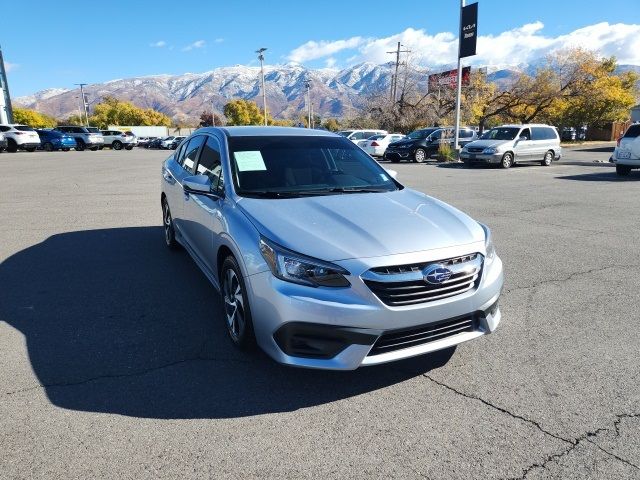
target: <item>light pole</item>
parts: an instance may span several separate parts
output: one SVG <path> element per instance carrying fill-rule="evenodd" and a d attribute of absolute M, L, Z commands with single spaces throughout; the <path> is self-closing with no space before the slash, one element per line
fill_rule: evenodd
<path fill-rule="evenodd" d="M 268 49 L 263 47 L 256 51 L 258 55 L 258 59 L 260 60 L 261 72 L 262 93 L 263 99 L 264 123 L 266 127 L 268 124 L 267 116 L 266 93 L 265 87 L 264 66 L 264 52 Z"/>
<path fill-rule="evenodd" d="M 88 84 L 84 83 L 79 83 L 77 84 L 73 84 L 80 87 L 81 97 L 82 104 L 84 109 L 84 113 L 86 126 L 89 126 L 87 109 L 87 104 L 83 89 L 84 86 Z"/>
<path fill-rule="evenodd" d="M 307 95 L 308 117 L 308 128 L 312 128 L 311 125 L 312 116 L 311 95 L 310 97 L 311 81 L 306 79 L 305 86 L 307 90 Z"/>

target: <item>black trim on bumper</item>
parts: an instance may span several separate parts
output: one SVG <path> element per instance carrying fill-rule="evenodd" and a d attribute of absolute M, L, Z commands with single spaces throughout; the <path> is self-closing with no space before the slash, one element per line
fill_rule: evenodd
<path fill-rule="evenodd" d="M 296 357 L 326 359 L 333 358 L 349 346 L 353 344 L 366 345 L 372 345 L 383 332 L 378 330 L 365 329 L 301 322 L 290 322 L 283 325 L 274 333 L 273 337 L 279 347 L 285 354 Z"/>

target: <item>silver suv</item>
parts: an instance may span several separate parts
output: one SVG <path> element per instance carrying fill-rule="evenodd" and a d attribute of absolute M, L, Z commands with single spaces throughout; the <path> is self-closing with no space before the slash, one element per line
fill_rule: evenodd
<path fill-rule="evenodd" d="M 54 129 L 56 130 L 65 133 L 73 137 L 76 141 L 76 150 L 81 151 L 88 149 L 95 151 L 104 145 L 104 139 L 99 130 L 94 127 L 72 126 L 59 126 Z"/>
<path fill-rule="evenodd" d="M 495 250 L 489 229 L 458 210 L 423 193 L 406 188 L 372 158 L 346 138 L 325 131 L 297 128 L 265 127 L 202 128 L 183 141 L 162 165 L 161 192 L 165 242 L 170 249 L 182 245 L 221 295 L 221 312 L 230 340 L 241 349 L 257 344 L 278 362 L 301 367 L 343 370 L 388 362 L 445 349 L 495 331 L 502 317 L 497 303 L 503 286 L 503 265 Z M 174 277 L 167 288 L 181 288 Z"/>
<path fill-rule="evenodd" d="M 553 160 L 560 160 L 562 153 L 559 136 L 555 127 L 542 124 L 527 124 L 523 125 L 505 125 L 493 128 L 483 133 L 479 140 L 468 143 L 461 151 L 460 158 L 469 166 L 475 163 L 497 164 L 504 168 L 509 168 L 516 163 L 529 162 L 535 162 L 547 166 L 551 165 Z"/>
<path fill-rule="evenodd" d="M 137 138 L 132 134 L 128 135 L 121 131 L 113 130 L 102 130 L 101 132 L 104 139 L 104 146 L 112 148 L 114 150 L 120 150 L 124 148 L 131 151 L 137 142 Z"/>
<path fill-rule="evenodd" d="M 40 139 L 36 131 L 31 127 L 19 124 L 7 124 L 5 125 L 0 125 L 0 133 L 4 134 L 6 141 L 6 147 L 8 152 L 16 152 L 19 150 L 24 150 L 28 152 L 34 152 L 40 145 Z"/>
<path fill-rule="evenodd" d="M 629 126 L 624 135 L 618 141 L 617 147 L 614 152 L 613 159 L 616 164 L 616 171 L 618 175 L 625 176 L 629 174 L 631 170 L 640 168 L 640 123 L 636 123 Z"/>

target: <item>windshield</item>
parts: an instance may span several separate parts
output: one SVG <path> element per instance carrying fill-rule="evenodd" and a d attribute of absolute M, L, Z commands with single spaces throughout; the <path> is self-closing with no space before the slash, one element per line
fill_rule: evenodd
<path fill-rule="evenodd" d="M 32 127 L 20 125 L 15 125 L 14 128 L 19 131 L 35 131 Z"/>
<path fill-rule="evenodd" d="M 272 198 L 369 192 L 388 192 L 399 188 L 382 167 L 358 147 L 346 139 L 333 137 L 286 136 L 229 137 L 230 161 L 235 189 L 239 195 Z"/>
<path fill-rule="evenodd" d="M 339 131 L 338 134 L 343 136 L 346 137 L 347 137 L 353 133 L 353 131 Z"/>
<path fill-rule="evenodd" d="M 425 138 L 437 129 L 422 129 L 424 130 L 419 130 L 412 132 L 407 135 L 407 138 L 412 139 L 421 139 Z"/>
<path fill-rule="evenodd" d="M 498 140 L 511 140 L 515 139 L 520 129 L 516 127 L 500 127 L 498 128 L 494 128 L 482 134 L 481 139 Z"/>

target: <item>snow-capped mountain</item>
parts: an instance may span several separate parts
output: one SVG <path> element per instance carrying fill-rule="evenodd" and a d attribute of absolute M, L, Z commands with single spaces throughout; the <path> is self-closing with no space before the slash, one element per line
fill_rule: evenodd
<path fill-rule="evenodd" d="M 205 110 L 210 110 L 212 103 L 217 112 L 221 112 L 224 104 L 233 98 L 255 100 L 261 105 L 260 68 L 237 65 L 202 73 L 188 73 L 181 75 L 158 75 L 114 80 L 84 87 L 90 103 L 96 102 L 107 94 L 132 102 L 141 107 L 159 110 L 179 121 L 194 120 Z M 369 96 L 387 92 L 390 87 L 393 64 L 378 65 L 370 63 L 363 63 L 346 69 L 324 69 L 312 70 L 298 64 L 265 66 L 265 77 L 268 109 L 271 114 L 278 118 L 294 118 L 301 112 L 306 112 L 306 80 L 311 81 L 311 93 L 314 112 L 322 115 L 341 117 L 360 107 Z M 31 95 L 14 99 L 14 103 L 28 108 L 33 108 L 58 118 L 64 118 L 78 112 L 80 103 L 78 90 L 48 89 Z M 426 74 L 423 82 L 426 89 Z"/>

